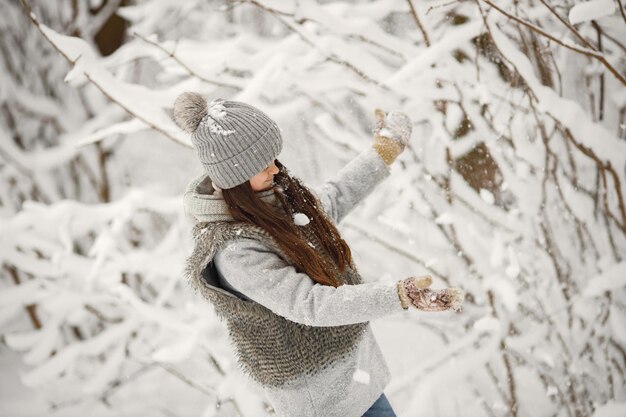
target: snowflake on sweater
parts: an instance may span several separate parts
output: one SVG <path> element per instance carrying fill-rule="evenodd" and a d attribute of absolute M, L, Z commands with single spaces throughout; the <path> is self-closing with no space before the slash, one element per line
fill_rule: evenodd
<path fill-rule="evenodd" d="M 203 118 L 200 123 L 203 126 L 209 129 L 210 132 L 225 136 L 232 134 L 237 132 L 234 130 L 225 130 L 218 122 L 219 120 L 224 118 L 226 115 L 225 107 L 224 107 L 222 99 L 214 99 L 208 103 L 207 114 Z"/>

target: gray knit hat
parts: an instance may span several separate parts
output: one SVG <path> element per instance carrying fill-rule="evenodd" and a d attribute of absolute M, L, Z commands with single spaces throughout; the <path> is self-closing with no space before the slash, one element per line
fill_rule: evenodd
<path fill-rule="evenodd" d="M 282 138 L 277 124 L 263 112 L 252 106 L 241 102 L 216 99 L 209 102 L 201 94 L 186 92 L 175 99 L 173 113 L 175 121 L 179 127 L 191 134 L 191 139 L 197 154 L 213 183 L 223 189 L 228 189 L 243 183 L 266 168 L 282 150 Z"/>

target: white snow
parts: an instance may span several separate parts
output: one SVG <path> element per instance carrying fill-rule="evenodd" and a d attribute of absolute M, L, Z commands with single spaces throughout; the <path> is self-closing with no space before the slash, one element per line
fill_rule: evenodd
<path fill-rule="evenodd" d="M 158 349 L 152 353 L 151 357 L 158 362 L 165 362 L 174 363 L 182 361 L 189 358 L 193 351 L 197 347 L 198 339 L 198 332 L 193 331 L 186 334 L 178 335 L 175 341 Z"/>
<path fill-rule="evenodd" d="M 626 402 L 612 400 L 597 408 L 591 417 L 620 417 L 626 415 Z"/>
<path fill-rule="evenodd" d="M 223 100 L 219 99 L 213 99 L 207 104 L 207 108 L 209 116 L 214 119 L 221 119 L 226 116 L 225 106 L 223 104 Z"/>
<path fill-rule="evenodd" d="M 370 382 L 370 374 L 367 372 L 361 369 L 356 369 L 356 370 L 353 375 L 353 380 L 363 384 L 369 384 Z"/>
<path fill-rule="evenodd" d="M 514 65 L 529 86 L 538 97 L 537 108 L 552 115 L 575 135 L 575 139 L 584 145 L 592 148 L 597 156 L 606 161 L 610 161 L 613 166 L 620 166 L 626 157 L 626 143 L 620 140 L 603 126 L 593 122 L 586 111 L 575 101 L 561 97 L 553 90 L 541 84 L 534 73 L 532 65 L 527 57 L 521 53 L 495 24 L 495 14 L 490 15 L 492 33 L 495 41 L 499 48 Z M 622 192 L 626 191 L 626 184 L 622 184 Z"/>
<path fill-rule="evenodd" d="M 226 136 L 236 133 L 236 130 L 229 130 L 225 129 L 219 124 L 219 120 L 223 119 L 226 115 L 225 107 L 222 99 L 214 99 L 208 102 L 207 110 L 207 114 L 201 121 L 201 125 L 208 127 L 211 132 L 221 135 Z"/>
<path fill-rule="evenodd" d="M 0 59 L 0 97 L 7 105 L 0 118 L 0 302 L 1 374 L 0 415 L 27 417 L 37 415 L 234 415 L 260 417 L 271 414 L 263 393 L 240 373 L 227 330 L 201 295 L 192 293 L 185 278 L 183 262 L 193 247 L 181 199 L 187 181 L 201 169 L 187 136 L 171 120 L 173 100 L 185 90 L 255 105 L 276 120 L 284 139 L 280 160 L 307 184 L 320 184 L 320 201 L 329 212 L 346 216 L 338 224 L 365 282 L 393 283 L 403 277 L 432 274 L 434 289 L 457 285 L 469 294 L 463 313 L 408 311 L 371 321 L 393 376 L 386 391 L 399 417 L 508 415 L 509 387 L 515 386 L 519 416 L 562 417 L 579 405 L 594 404 L 595 417 L 624 415 L 623 351 L 625 344 L 626 243 L 618 191 L 626 196 L 626 152 L 619 110 L 626 101 L 626 88 L 602 63 L 539 38 L 552 75 L 552 85 L 539 75 L 535 58 L 520 51 L 520 34 L 503 14 L 483 6 L 498 53 L 486 58 L 469 40 L 488 32 L 476 2 L 412 2 L 432 44 L 428 48 L 406 2 L 387 0 L 360 2 L 297 0 L 259 0 L 255 5 L 233 2 L 227 8 L 207 2 L 149 0 L 117 10 L 130 24 L 122 47 L 104 58 L 91 40 L 114 7 L 112 1 L 95 17 L 88 8 L 105 2 L 91 0 L 72 10 L 70 2 L 39 2 L 32 14 L 43 22 L 43 35 L 27 22 L 19 2 L 9 3 L 0 19 L 5 32 Z M 409 146 L 389 168 L 377 156 L 371 172 L 353 171 L 348 163 L 365 149 L 374 156 L 375 108 L 409 114 L 415 128 Z M 571 2 L 568 19 L 587 37 L 592 18 L 615 40 L 625 38 L 623 21 L 613 1 Z M 503 6 L 585 52 L 545 6 L 521 0 L 518 9 Z M 495 178 L 478 162 L 468 167 L 476 182 L 464 177 L 456 160 L 483 145 L 499 169 Z M 220 99 L 208 99 L 206 125 L 235 141 L 234 128 L 219 128 L 224 112 Z M 603 38 L 602 56 L 619 70 L 624 54 L 609 38 Z M 348 377 L 358 384 L 375 384 L 373 373 L 355 367 Z M 567 394 L 572 380 L 589 401 L 576 405 Z M 502 65 L 521 75 L 523 88 L 502 78 Z M 598 79 L 604 77 L 604 118 L 599 121 Z M 452 136 L 466 116 L 472 129 L 460 137 Z M 294 213 L 293 224 L 304 227 L 312 220 L 303 213 Z M 599 176 L 595 158 L 616 170 Z M 70 15 L 78 37 L 62 34 Z M 451 13 L 468 18 L 463 24 L 452 24 Z M 339 297 L 348 304 L 356 298 L 344 290 Z M 371 189 L 362 188 L 373 177 L 382 180 Z M 35 330 L 33 312 L 42 327 Z M 576 144 L 562 133 L 567 128 Z"/>
<path fill-rule="evenodd" d="M 445 225 L 452 224 L 454 221 L 454 216 L 452 213 L 448 212 L 443 212 L 445 213 L 440 214 L 435 220 L 436 223 Z"/>
<path fill-rule="evenodd" d="M 380 129 L 379 134 L 380 136 L 389 138 L 393 138 L 394 136 L 393 132 L 386 127 L 384 127 Z"/>
<path fill-rule="evenodd" d="M 569 11 L 569 20 L 572 25 L 593 20 L 597 20 L 603 17 L 611 15 L 615 12 L 616 3 L 612 0 L 593 0 L 575 4 Z"/>
<path fill-rule="evenodd" d="M 489 204 L 493 205 L 495 201 L 494 195 L 489 190 L 485 189 L 480 189 L 480 191 L 479 193 L 482 199 L 488 204 Z"/>
<path fill-rule="evenodd" d="M 309 224 L 310 220 L 306 214 L 298 212 L 299 213 L 294 213 L 294 223 L 299 226 L 303 226 Z"/>
<path fill-rule="evenodd" d="M 209 103 L 207 113 L 200 122 L 200 125 L 206 126 L 210 131 L 219 135 L 226 136 L 231 135 L 238 132 L 235 130 L 228 130 L 223 128 L 218 122 L 219 120 L 223 119 L 226 115 L 225 107 L 220 100 L 215 99 Z"/>
<path fill-rule="evenodd" d="M 606 271 L 594 277 L 590 278 L 588 284 L 584 289 L 582 293 L 588 297 L 592 297 L 602 295 L 604 292 L 617 290 L 626 287 L 626 262 L 622 262 L 612 266 Z"/>
<path fill-rule="evenodd" d="M 113 76 L 98 64 L 96 54 L 86 42 L 79 38 L 62 35 L 42 24 L 41 29 L 54 45 L 74 62 L 74 66 L 64 80 L 78 86 L 90 82 L 104 89 L 106 94 L 132 112 L 144 125 L 149 121 L 155 127 L 159 129 L 171 138 L 189 147 L 189 138 L 181 134 L 171 118 L 165 112 L 165 107 L 171 106 L 171 94 L 163 94 L 140 85 L 123 82 Z"/>
<path fill-rule="evenodd" d="M 512 313 L 516 311 L 519 303 L 519 298 L 516 289 L 513 285 L 507 278 L 500 276 L 491 276 L 486 278 L 484 283 L 485 287 L 493 290 L 499 301 L 502 302 L 508 311 Z"/>
<path fill-rule="evenodd" d="M 511 245 L 507 245 L 507 249 L 509 264 L 506 269 L 506 274 L 508 278 L 513 279 L 517 278 L 521 270 L 517 255 L 516 255 L 515 251 Z"/>

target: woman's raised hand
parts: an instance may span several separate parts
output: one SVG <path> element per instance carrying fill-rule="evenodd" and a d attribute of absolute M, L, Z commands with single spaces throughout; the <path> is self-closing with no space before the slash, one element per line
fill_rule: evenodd
<path fill-rule="evenodd" d="M 392 112 L 386 113 L 380 109 L 375 109 L 376 126 L 374 131 L 375 139 L 374 148 L 381 156 L 387 165 L 390 165 L 405 148 L 410 138 L 412 131 L 412 123 L 410 119 L 406 114 L 398 112 Z"/>
<path fill-rule="evenodd" d="M 452 310 L 457 312 L 461 312 L 464 299 L 464 291 L 456 287 L 447 288 L 442 290 L 432 290 L 427 288 L 432 284 L 432 279 L 429 275 L 422 277 L 413 277 L 407 278 L 398 282 L 397 287 L 400 300 L 403 308 L 406 309 L 411 305 L 418 309 L 425 311 L 441 311 Z"/>

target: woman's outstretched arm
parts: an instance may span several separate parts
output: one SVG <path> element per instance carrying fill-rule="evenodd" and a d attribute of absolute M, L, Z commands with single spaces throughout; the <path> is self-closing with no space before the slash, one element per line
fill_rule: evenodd
<path fill-rule="evenodd" d="M 390 169 L 381 156 L 373 147 L 368 147 L 344 166 L 334 178 L 317 187 L 312 190 L 319 198 L 324 210 L 335 223 L 339 223 L 356 205 L 372 192 L 377 185 L 390 175 Z"/>
<path fill-rule="evenodd" d="M 408 144 L 412 131 L 412 122 L 406 114 L 397 112 L 386 113 L 379 109 L 375 109 L 376 120 L 375 139 L 372 145 L 358 155 L 343 168 L 339 172 L 335 178 L 313 189 L 320 199 L 326 213 L 337 223 L 341 221 L 346 214 L 372 191 L 374 187 L 390 174 L 389 167 Z"/>
<path fill-rule="evenodd" d="M 298 272 L 271 249 L 254 239 L 242 238 L 229 243 L 217 253 L 214 259 L 216 267 L 232 287 L 256 302 L 266 307 L 275 313 L 295 322 L 311 326 L 337 326 L 365 322 L 388 315 L 406 311 L 403 307 L 397 289 L 397 282 L 383 283 L 378 282 L 353 285 L 344 285 L 337 288 L 318 284 L 305 274 Z"/>

